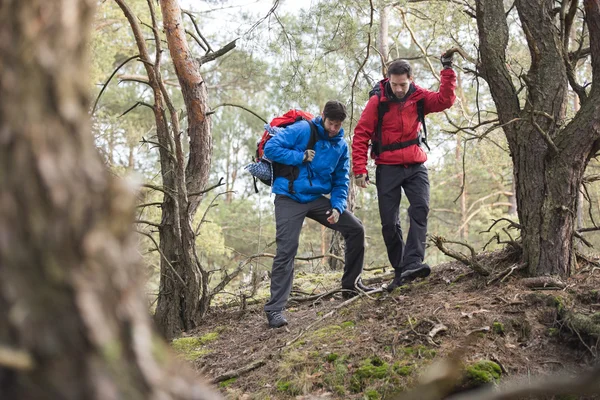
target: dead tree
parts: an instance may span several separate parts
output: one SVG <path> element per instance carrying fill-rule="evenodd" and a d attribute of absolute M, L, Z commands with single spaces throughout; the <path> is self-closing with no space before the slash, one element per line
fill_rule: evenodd
<path fill-rule="evenodd" d="M 169 353 L 167 346 L 152 329 L 142 285 L 140 263 L 133 229 L 134 188 L 126 182 L 117 179 L 106 170 L 95 147 L 90 128 L 87 53 L 95 1 L 40 0 L 18 1 L 8 0 L 0 5 L 0 186 L 0 398 L 16 400 L 43 399 L 218 399 L 206 386 L 194 381 Z"/>

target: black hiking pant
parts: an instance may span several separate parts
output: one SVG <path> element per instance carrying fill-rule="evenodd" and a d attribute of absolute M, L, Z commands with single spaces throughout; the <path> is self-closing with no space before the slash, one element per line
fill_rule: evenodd
<path fill-rule="evenodd" d="M 387 248 L 388 257 L 397 277 L 406 269 L 411 269 L 416 265 L 421 264 L 424 258 L 427 229 L 427 218 L 429 210 L 429 186 L 428 171 L 424 164 L 413 164 L 408 166 L 400 165 L 378 165 L 376 171 L 376 183 L 383 238 Z M 399 217 L 399 209 L 402 193 L 403 189 L 410 204 L 408 211 L 410 223 L 406 244 L 404 242 Z"/>
<path fill-rule="evenodd" d="M 271 291 L 271 298 L 265 306 L 265 311 L 282 311 L 285 307 L 292 287 L 294 268 L 294 259 L 298 249 L 300 233 L 305 217 L 310 218 L 325 226 L 341 233 L 345 240 L 345 257 L 344 272 L 342 278 L 342 288 L 353 289 L 356 281 L 362 272 L 365 249 L 365 235 L 363 226 L 360 220 L 347 210 L 340 215 L 339 221 L 335 224 L 330 224 L 327 220 L 327 211 L 331 210 L 331 204 L 328 198 L 323 197 L 306 204 L 299 203 L 283 195 L 276 195 L 275 200 L 276 238 L 277 249 L 272 268 L 270 293 Z"/>

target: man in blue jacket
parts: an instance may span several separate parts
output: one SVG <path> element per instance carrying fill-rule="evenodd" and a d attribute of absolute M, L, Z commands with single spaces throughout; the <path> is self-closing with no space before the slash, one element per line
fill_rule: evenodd
<path fill-rule="evenodd" d="M 275 210 L 277 251 L 273 262 L 271 280 L 271 298 L 265 306 L 269 327 L 278 328 L 288 323 L 282 313 L 292 288 L 294 265 L 294 258 L 297 252 L 301 230 L 305 217 L 311 218 L 325 226 L 340 232 L 344 237 L 346 246 L 344 272 L 342 278 L 343 297 L 348 298 L 357 294 L 356 288 L 365 291 L 371 291 L 358 280 L 363 268 L 365 234 L 361 221 L 345 208 L 349 184 L 349 152 L 341 126 L 346 117 L 345 105 L 337 101 L 328 101 L 323 108 L 323 113 L 312 121 L 317 128 L 318 138 L 313 150 L 307 149 L 311 134 L 310 121 L 300 121 L 295 123 L 276 135 L 267 142 L 264 149 L 265 155 L 268 159 L 278 163 L 297 167 L 297 178 L 291 182 L 288 178 L 281 176 L 276 177 L 273 186 Z M 329 194 L 330 198 L 323 196 Z"/>

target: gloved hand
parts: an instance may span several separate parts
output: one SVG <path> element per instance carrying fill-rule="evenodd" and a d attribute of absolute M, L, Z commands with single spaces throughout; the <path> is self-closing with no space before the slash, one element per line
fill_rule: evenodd
<path fill-rule="evenodd" d="M 303 162 L 310 162 L 314 159 L 315 153 L 315 151 L 309 149 L 304 152 Z"/>
<path fill-rule="evenodd" d="M 355 175 L 355 183 L 358 187 L 365 188 L 366 188 L 369 183 L 369 179 L 368 174 L 357 174 L 359 175 Z"/>
<path fill-rule="evenodd" d="M 339 211 L 337 209 L 334 209 L 330 210 L 325 214 L 329 215 L 330 213 L 330 215 L 327 219 L 327 221 L 331 224 L 335 224 L 338 222 L 340 215 Z"/>
<path fill-rule="evenodd" d="M 440 59 L 442 66 L 443 64 L 444 69 L 448 69 L 453 67 L 453 60 L 454 52 L 449 51 L 445 51 L 442 55 Z"/>

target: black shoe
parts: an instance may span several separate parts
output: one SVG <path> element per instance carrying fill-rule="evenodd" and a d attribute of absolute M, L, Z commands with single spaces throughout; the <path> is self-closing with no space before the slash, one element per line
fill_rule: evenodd
<path fill-rule="evenodd" d="M 417 278 L 424 278 L 430 275 L 432 269 L 426 264 L 416 264 L 412 266 L 408 266 L 408 268 L 404 269 L 400 276 L 404 283 L 410 282 Z"/>
<path fill-rule="evenodd" d="M 343 288 L 342 289 L 342 298 L 345 300 L 347 300 L 355 297 L 359 294 L 355 289 Z"/>
<path fill-rule="evenodd" d="M 375 290 L 375 288 L 366 286 L 363 284 L 361 279 L 359 279 L 356 283 L 356 288 L 364 292 L 369 292 Z"/>
<path fill-rule="evenodd" d="M 397 288 L 405 284 L 406 283 L 403 279 L 399 277 L 395 277 L 391 283 L 386 287 L 386 290 L 389 294 Z"/>
<path fill-rule="evenodd" d="M 274 328 L 279 328 L 283 326 L 288 325 L 288 322 L 280 311 L 267 311 L 266 313 L 268 321 L 269 327 Z"/>

